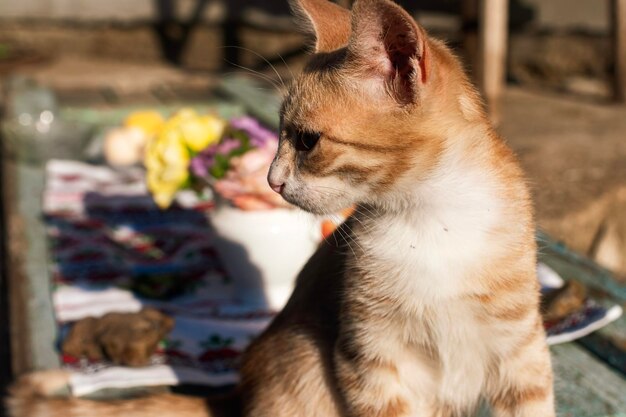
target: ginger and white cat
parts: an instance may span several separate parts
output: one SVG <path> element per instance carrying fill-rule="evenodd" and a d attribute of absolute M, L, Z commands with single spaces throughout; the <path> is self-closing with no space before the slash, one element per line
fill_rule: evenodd
<path fill-rule="evenodd" d="M 446 417 L 470 415 L 481 400 L 487 401 L 497 417 L 554 417 L 551 363 L 540 318 L 533 216 L 527 187 L 516 159 L 488 123 L 479 98 L 456 59 L 443 43 L 432 39 L 402 8 L 388 0 L 357 0 L 351 12 L 325 0 L 300 0 L 296 8 L 316 32 L 316 54 L 288 91 L 281 110 L 281 142 L 267 180 L 288 201 L 312 213 L 332 213 L 351 205 L 358 205 L 355 214 L 320 248 L 301 272 L 289 303 L 262 335 L 246 350 L 241 369 L 241 381 L 233 395 L 218 402 L 168 395 L 105 404 L 79 399 L 45 399 L 40 396 L 67 378 L 63 373 L 30 375 L 17 384 L 9 401 L 14 417 L 65 416 L 99 416 L 121 414 L 127 417 L 153 416 L 332 417 Z"/>

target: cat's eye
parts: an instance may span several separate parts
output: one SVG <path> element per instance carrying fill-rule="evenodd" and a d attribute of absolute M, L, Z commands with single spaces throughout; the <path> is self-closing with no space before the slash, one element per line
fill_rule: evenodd
<path fill-rule="evenodd" d="M 313 149 L 316 145 L 321 137 L 321 133 L 317 132 L 301 131 L 296 131 L 295 134 L 295 146 L 296 150 L 301 151 L 307 152 Z"/>

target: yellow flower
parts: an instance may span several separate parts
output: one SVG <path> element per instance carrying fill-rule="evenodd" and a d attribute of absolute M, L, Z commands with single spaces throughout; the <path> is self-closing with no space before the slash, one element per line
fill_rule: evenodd
<path fill-rule="evenodd" d="M 198 116 L 194 109 L 186 108 L 182 108 L 173 115 L 167 119 L 162 127 L 161 132 L 179 130 L 182 125 L 191 121 L 197 118 Z"/>
<path fill-rule="evenodd" d="M 162 132 L 176 132 L 181 135 L 181 139 L 185 145 L 195 152 L 199 152 L 207 147 L 211 144 L 217 142 L 221 137 L 225 128 L 226 122 L 213 115 L 207 115 L 199 116 L 193 109 L 183 108 L 176 113 L 167 121 L 163 127 Z"/>
<path fill-rule="evenodd" d="M 125 120 L 124 125 L 128 127 L 136 127 L 142 130 L 147 135 L 151 137 L 157 134 L 157 133 L 163 126 L 165 122 L 160 113 L 152 110 L 146 110 L 142 111 L 137 111 L 130 114 Z"/>
<path fill-rule="evenodd" d="M 179 189 L 179 185 L 174 182 L 165 181 L 157 172 L 149 172 L 147 176 L 148 187 L 150 190 L 156 204 L 162 209 L 164 209 L 170 206 L 175 196 Z"/>
<path fill-rule="evenodd" d="M 156 203 L 162 208 L 167 208 L 172 202 L 177 191 L 186 186 L 189 180 L 189 165 L 192 154 L 200 151 L 220 140 L 227 122 L 212 115 L 199 116 L 193 109 L 183 108 L 162 124 L 157 134 L 148 144 L 145 150 L 144 161 L 147 171 L 147 185 Z"/>
<path fill-rule="evenodd" d="M 148 170 L 147 175 L 147 185 L 155 201 L 160 208 L 164 209 L 170 206 L 177 192 L 185 185 L 189 178 L 189 174 L 187 166 L 174 165 L 172 166 L 162 166 L 157 170 Z"/>
<path fill-rule="evenodd" d="M 175 165 L 179 165 L 188 166 L 190 158 L 189 151 L 185 145 L 182 136 L 179 131 L 173 130 L 164 130 L 158 137 L 155 145 L 156 147 L 156 151 L 160 158 L 166 166 Z"/>
<path fill-rule="evenodd" d="M 158 152 L 157 140 L 151 140 L 147 145 L 145 149 L 144 158 L 144 165 L 149 173 L 161 168 L 162 164 L 160 156 Z"/>
<path fill-rule="evenodd" d="M 147 185 L 157 205 L 162 208 L 166 208 L 170 206 L 177 191 L 185 186 L 189 178 L 189 173 L 188 169 L 190 158 L 189 151 L 183 142 L 179 131 L 165 129 L 147 146 L 146 150 L 144 163 L 147 169 Z"/>
<path fill-rule="evenodd" d="M 225 122 L 217 117 L 212 115 L 204 115 L 206 116 L 197 117 L 181 124 L 180 129 L 186 145 L 195 152 L 198 152 L 204 149 L 210 145 L 219 141 L 223 133 L 225 126 Z"/>
<path fill-rule="evenodd" d="M 182 121 L 192 119 L 198 116 L 195 110 L 191 108 L 182 108 L 176 112 L 168 121 L 169 123 L 178 124 Z"/>

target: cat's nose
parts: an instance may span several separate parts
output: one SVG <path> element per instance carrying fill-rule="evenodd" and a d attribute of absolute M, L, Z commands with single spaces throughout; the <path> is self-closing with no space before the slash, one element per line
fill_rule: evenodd
<path fill-rule="evenodd" d="M 276 192 L 280 194 L 281 194 L 284 188 L 285 183 L 275 183 L 271 181 L 269 181 L 269 184 L 272 189 Z"/>
<path fill-rule="evenodd" d="M 268 183 L 273 190 L 281 195 L 284 190 L 288 177 L 287 167 L 284 163 L 280 163 L 280 159 L 277 156 L 272 163 L 269 170 L 267 178 Z"/>

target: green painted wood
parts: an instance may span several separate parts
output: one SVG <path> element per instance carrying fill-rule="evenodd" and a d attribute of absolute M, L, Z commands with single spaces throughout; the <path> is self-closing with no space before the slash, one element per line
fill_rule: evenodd
<path fill-rule="evenodd" d="M 554 240 L 544 233 L 539 232 L 537 238 L 539 246 L 540 259 L 550 266 L 566 280 L 577 280 L 582 282 L 594 291 L 594 297 L 607 304 L 619 303 L 626 310 L 626 285 L 616 280 L 612 273 L 581 255 L 571 250 L 561 243 Z M 582 346 L 626 376 L 626 316 L 623 315 L 620 319 L 587 337 L 576 341 Z"/>
<path fill-rule="evenodd" d="M 590 287 L 607 292 L 613 297 L 622 302 L 626 302 L 626 285 L 617 281 L 611 272 L 601 267 L 589 259 L 571 250 L 561 243 L 551 238 L 545 233 L 540 232 L 536 235 L 539 247 L 539 258 L 554 269 L 566 279 L 570 278 L 579 280 Z"/>
<path fill-rule="evenodd" d="M 626 380 L 621 376 L 599 361 L 582 348 L 572 343 L 555 346 L 551 348 L 555 378 L 555 389 L 558 412 L 558 417 L 586 417 L 626 415 Z"/>
<path fill-rule="evenodd" d="M 612 327 L 617 326 L 612 324 L 606 328 L 575 341 L 580 345 L 601 359 L 623 375 L 626 375 L 626 355 L 623 349 L 623 345 L 616 342 L 612 336 Z"/>
<path fill-rule="evenodd" d="M 168 117 L 182 107 L 192 108 L 199 113 L 215 112 L 222 117 L 229 118 L 242 115 L 245 111 L 245 107 L 241 104 L 235 103 L 228 100 L 217 100 L 213 98 L 209 98 L 205 101 L 201 102 L 192 102 L 154 106 L 150 105 L 144 105 L 122 106 L 103 108 L 65 107 L 61 109 L 61 117 L 65 120 L 89 124 L 98 127 L 120 126 L 124 120 L 131 112 L 149 109 L 160 112 L 164 117 Z"/>
<path fill-rule="evenodd" d="M 261 121 L 262 123 L 271 128 L 278 129 L 279 125 L 279 113 L 281 98 L 278 94 L 275 94 L 272 90 L 268 90 L 249 78 L 237 75 L 232 76 L 226 76 L 221 79 L 218 86 L 218 91 L 225 95 L 230 99 L 245 106 L 247 112 Z"/>
<path fill-rule="evenodd" d="M 558 417 L 626 417 L 626 379 L 600 362 L 584 349 L 574 343 L 552 346 L 551 351 L 555 382 L 555 398 Z M 487 407 L 483 406 L 475 417 L 487 417 L 492 416 Z"/>
<path fill-rule="evenodd" d="M 27 318 L 29 322 L 27 328 L 30 333 L 29 339 L 31 343 L 29 351 L 31 355 L 30 365 L 35 369 L 44 369 L 55 368 L 59 366 L 59 358 L 54 346 L 57 337 L 56 332 L 57 327 L 54 320 L 48 264 L 48 250 L 41 210 L 42 193 L 44 184 L 44 173 L 43 168 L 19 162 L 16 166 L 18 184 L 17 189 L 19 200 L 17 204 L 26 237 L 27 250 L 22 267 L 28 282 Z"/>

